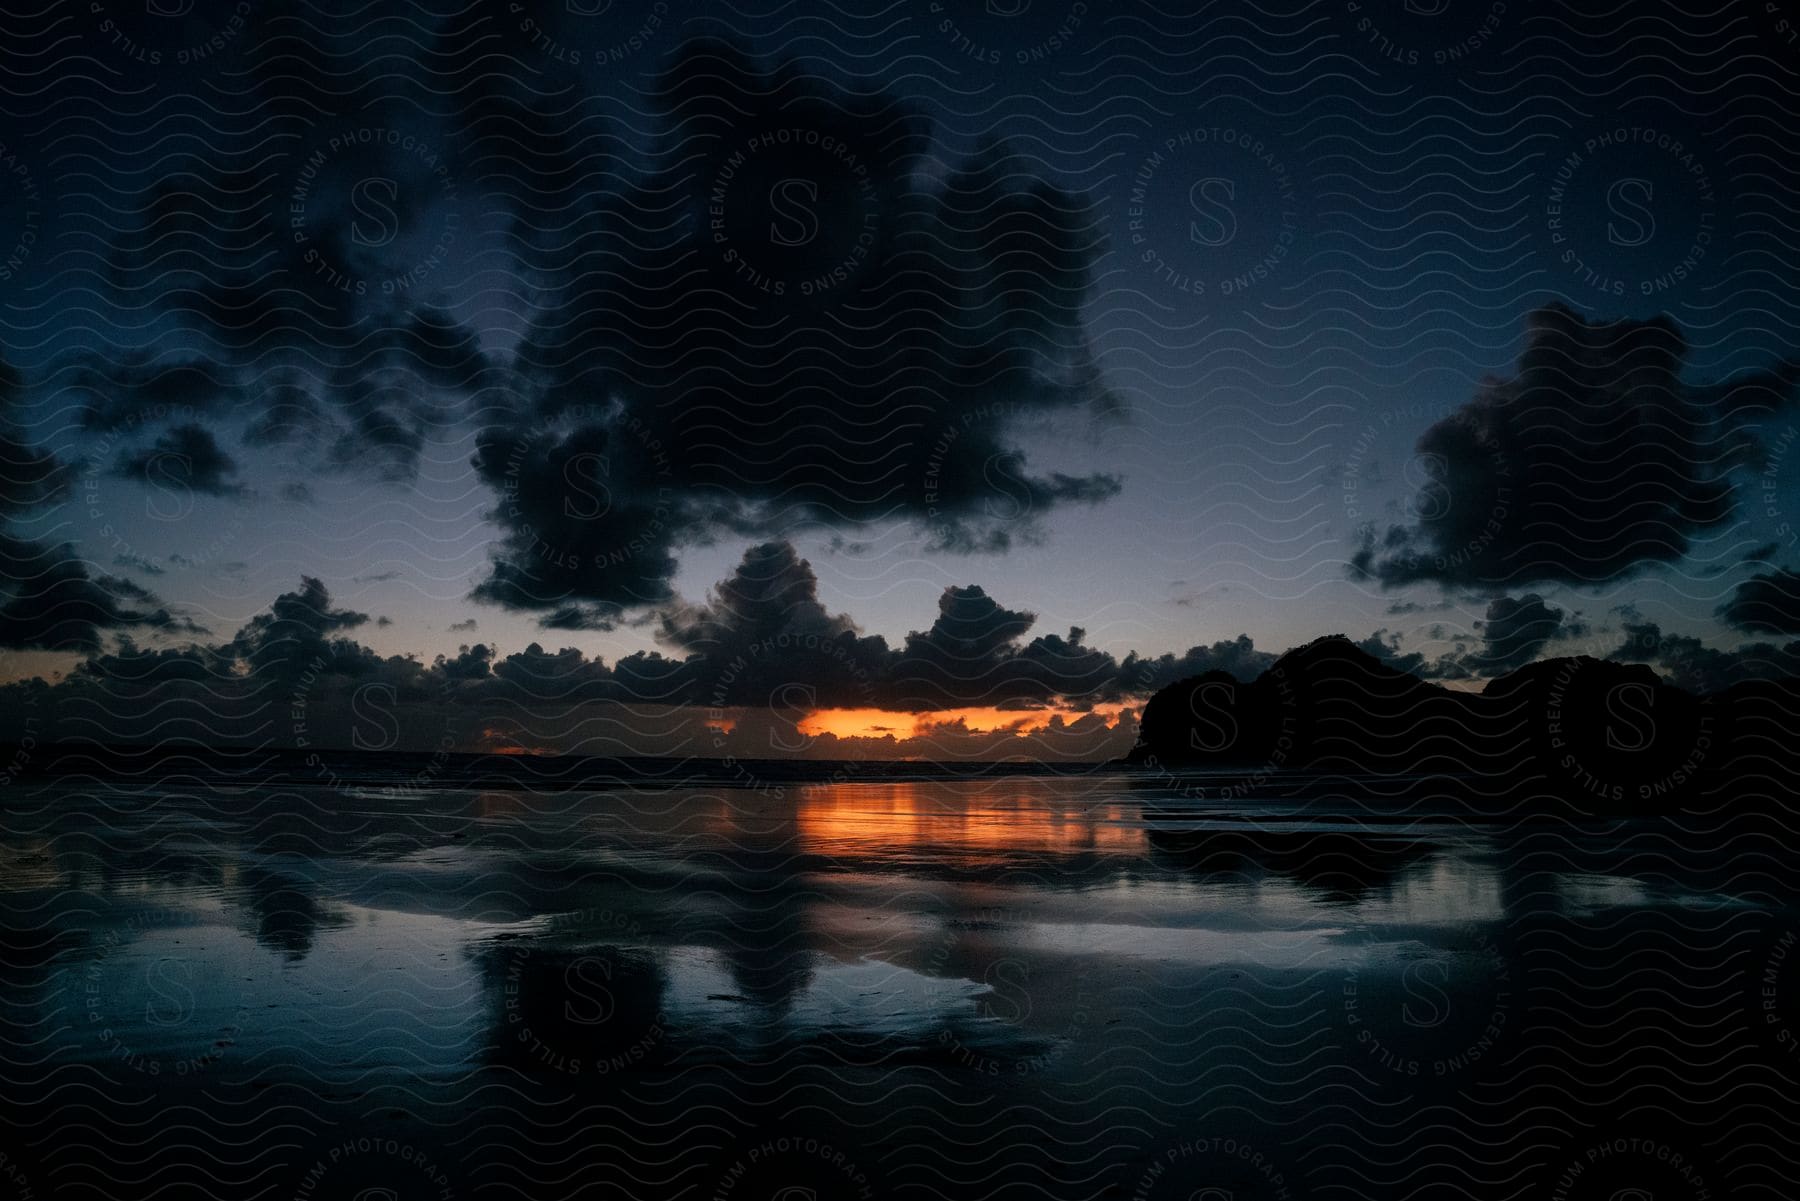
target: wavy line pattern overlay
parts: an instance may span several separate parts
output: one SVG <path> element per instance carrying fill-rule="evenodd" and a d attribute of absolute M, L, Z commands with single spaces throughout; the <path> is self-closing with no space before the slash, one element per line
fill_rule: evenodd
<path fill-rule="evenodd" d="M 0 22 L 0 1200 L 567 1198 L 1691 1201 L 1800 1196 L 1800 564 L 1790 507 L 1800 506 L 1800 5 L 1783 0 L 396 0 L 17 0 Z"/>

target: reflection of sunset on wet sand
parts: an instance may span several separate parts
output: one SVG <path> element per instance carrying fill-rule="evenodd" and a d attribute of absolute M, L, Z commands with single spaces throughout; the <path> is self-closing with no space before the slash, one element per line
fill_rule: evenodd
<path fill-rule="evenodd" d="M 1146 844 L 1143 829 L 1129 823 L 1128 805 L 1116 800 L 1085 801 L 1037 780 L 1018 780 L 984 786 L 938 781 L 905 781 L 862 784 L 822 784 L 800 788 L 793 796 L 801 848 L 807 852 L 837 856 L 927 855 L 969 867 L 1035 853 L 1081 853 L 1142 855 Z"/>

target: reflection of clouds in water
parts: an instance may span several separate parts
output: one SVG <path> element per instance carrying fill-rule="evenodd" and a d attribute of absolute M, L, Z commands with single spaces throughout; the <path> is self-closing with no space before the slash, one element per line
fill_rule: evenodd
<path fill-rule="evenodd" d="M 1505 875 L 1494 866 L 1458 855 L 1442 855 L 1398 875 L 1380 895 L 1366 899 L 1357 912 L 1360 919 L 1387 924 L 1420 925 L 1454 925 L 1500 921 L 1506 917 Z"/>
<path fill-rule="evenodd" d="M 967 1004 L 981 988 L 971 982 L 937 977 L 871 961 L 844 963 L 821 957 L 809 965 L 807 985 L 788 1000 L 781 1018 L 786 1029 L 797 1035 L 847 1029 L 884 1033 L 921 1032 L 931 1027 L 933 1016 Z M 711 948 L 686 948 L 669 959 L 669 1011 L 673 1019 L 697 1026 L 744 1031 L 768 1021 L 767 1012 L 735 989 L 736 974 L 728 957 Z"/>
<path fill-rule="evenodd" d="M 319 1077 L 389 1068 L 416 1071 L 468 1062 L 484 1015 L 478 982 L 458 951 L 485 928 L 453 919 L 376 910 L 332 901 L 329 915 L 295 922 L 291 884 L 276 873 L 261 885 L 276 922 L 266 927 L 254 894 L 202 893 L 183 912 L 127 905 L 109 914 L 105 923 L 56 942 L 65 953 L 43 967 L 52 984 L 45 997 L 61 1014 L 51 1053 L 68 1061 L 142 1065 L 141 1078 L 216 1075 L 237 1065 L 295 1065 Z"/>
<path fill-rule="evenodd" d="M 1571 913 L 1590 914 L 1606 909 L 1643 906 L 1656 901 L 1656 895 L 1644 882 L 1622 876 L 1590 875 L 1570 875 L 1558 879 L 1556 886 L 1557 895 Z"/>
<path fill-rule="evenodd" d="M 1345 933 L 1371 924 L 1424 931 L 1503 923 L 1559 905 L 1569 912 L 1655 904 L 1662 882 L 1641 882 L 1611 860 L 1585 873 L 1566 863 L 1524 890 L 1509 852 L 1465 827 L 1453 838 L 1414 823 L 1377 832 L 1397 843 L 1431 841 L 1429 854 L 1369 856 L 1359 874 L 1321 881 L 1305 840 L 1325 828 L 1350 855 L 1353 823 L 1342 816 L 1268 812 L 1249 801 L 1237 826 L 1303 836 L 1238 847 L 1230 866 L 1160 845 L 1169 822 L 1148 819 L 1115 777 L 797 787 L 782 805 L 719 790 L 436 793 L 429 799 L 375 798 L 339 808 L 250 799 L 155 798 L 145 813 L 175 831 L 159 856 L 134 837 L 96 835 L 78 809 L 6 841 L 10 857 L 58 889 L 77 877 L 141 889 L 165 906 L 191 901 L 224 931 L 194 972 L 241 980 L 249 1019 L 233 1063 L 276 1051 L 357 1071 L 394 1064 L 413 1070 L 506 1066 L 559 1079 L 577 1059 L 587 1080 L 674 1068 L 709 1055 L 760 1064 L 791 1051 L 854 1062 L 919 1062 L 964 1071 L 976 1059 L 1010 1076 L 1042 1061 L 1073 1073 L 1122 1012 L 1126 1026 L 1222 991 L 1261 990 L 1364 954 Z M 135 1006 L 134 1053 L 168 1011 Z M 1362 958 L 1371 988 L 1386 968 Z M 1231 829 L 1222 817 L 1188 827 Z"/>
<path fill-rule="evenodd" d="M 311 949 L 320 928 L 340 928 L 348 924 L 348 919 L 334 908 L 321 903 L 315 895 L 313 884 L 299 875 L 278 869 L 250 866 L 238 874 L 240 901 L 253 925 L 254 936 L 260 945 L 292 962 L 299 962 Z"/>
<path fill-rule="evenodd" d="M 1216 882 L 1237 877 L 1248 883 L 1263 875 L 1287 879 L 1311 892 L 1319 903 L 1355 907 L 1391 893 L 1398 882 L 1413 875 L 1435 859 L 1441 849 L 1432 838 L 1374 833 L 1351 826 L 1328 827 L 1309 822 L 1272 820 L 1254 824 L 1234 822 L 1201 822 L 1151 828 L 1148 836 L 1154 861 L 1169 869 Z"/>
<path fill-rule="evenodd" d="M 551 945 L 529 938 L 483 944 L 473 955 L 491 1000 L 492 1021 L 485 1040 L 484 1059 L 489 1063 L 529 1073 L 555 1072 L 573 1076 L 605 1076 L 666 1061 L 669 1051 L 663 1005 L 664 979 L 659 957 L 642 950 L 614 945 Z"/>
<path fill-rule="evenodd" d="M 712 949 L 688 948 L 670 957 L 668 1013 L 674 1025 L 704 1031 L 707 1045 L 728 1047 L 741 1058 L 776 1043 L 791 1046 L 829 1046 L 837 1060 L 893 1056 L 949 1061 L 953 1056 L 943 1050 L 948 1032 L 990 1054 L 1011 1056 L 1009 1062 L 1040 1050 L 1046 1039 L 987 1010 L 994 993 L 990 984 L 950 974 L 936 975 L 876 959 L 842 962 L 825 955 L 811 955 L 805 984 L 776 1008 L 760 1005 L 741 993 L 732 992 L 737 972 L 725 956 Z"/>
<path fill-rule="evenodd" d="M 1332 926 L 1301 930 L 1182 927 L 1158 924 L 1152 919 L 1136 924 L 1100 922 L 1071 922 L 1035 932 L 1039 941 L 1053 946 L 1057 955 L 1101 957 L 1118 961 L 1151 961 L 1199 966 L 1290 967 L 1307 965 L 1330 951 Z"/>
<path fill-rule="evenodd" d="M 791 814 L 775 819 L 780 831 L 773 841 L 742 846 L 725 845 L 704 857 L 707 865 L 725 868 L 725 877 L 715 885 L 718 891 L 700 903 L 703 927 L 697 940 L 719 948 L 732 970 L 734 990 L 775 1013 L 808 984 L 812 973 L 810 913 L 818 894 L 798 875 L 812 866 L 798 861 L 794 849 L 794 819 Z"/>

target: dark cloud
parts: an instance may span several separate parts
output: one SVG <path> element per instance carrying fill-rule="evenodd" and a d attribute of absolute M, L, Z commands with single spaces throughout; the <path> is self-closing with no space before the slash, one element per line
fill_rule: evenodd
<path fill-rule="evenodd" d="M 1431 639 L 1452 641 L 1454 648 L 1432 660 L 1418 653 L 1405 656 L 1384 656 L 1390 664 L 1430 680 L 1489 679 L 1508 674 L 1542 657 L 1557 653 L 1555 644 L 1588 635 L 1589 627 L 1577 614 L 1550 604 L 1535 592 L 1516 597 L 1501 595 L 1489 600 L 1483 619 L 1474 622 L 1470 634 L 1456 633 L 1442 625 L 1434 625 L 1429 632 Z"/>
<path fill-rule="evenodd" d="M 449 680 L 475 680 L 488 678 L 492 675 L 493 649 L 483 643 L 472 646 L 462 646 L 455 657 L 438 656 L 434 663 L 435 669 Z"/>
<path fill-rule="evenodd" d="M 343 634 L 366 621 L 362 614 L 336 608 L 320 581 L 304 577 L 300 589 L 278 596 L 267 612 L 256 615 L 227 643 L 151 649 L 122 636 L 117 651 L 94 655 L 38 698 L 54 720 L 82 730 L 103 718 L 109 738 L 121 741 L 193 742 L 201 745 L 441 749 L 452 736 L 476 746 L 483 710 L 461 705 L 457 691 L 479 683 L 490 648 L 465 648 L 457 658 L 426 665 L 405 656 L 383 658 Z M 0 703 L 30 699 L 16 689 L 0 690 Z"/>
<path fill-rule="evenodd" d="M 302 577 L 301 589 L 277 596 L 269 611 L 251 619 L 221 653 L 244 662 L 253 674 L 289 678 L 311 673 L 355 676 L 370 673 L 380 662 L 378 655 L 351 639 L 337 636 L 338 632 L 353 629 L 371 620 L 365 613 L 333 608 L 327 588 L 315 577 Z"/>
<path fill-rule="evenodd" d="M 551 653 L 535 642 L 522 651 L 508 656 L 493 665 L 492 674 L 497 682 L 494 695 L 517 704 L 522 712 L 533 713 L 593 702 L 637 702 L 674 705 L 691 703 L 679 664 L 649 652 L 628 656 L 610 667 L 599 659 L 589 659 L 576 648 L 563 648 Z"/>
<path fill-rule="evenodd" d="M 678 548 L 726 535 L 776 535 L 800 523 L 913 522 L 941 549 L 1003 551 L 1057 505 L 1101 502 L 1120 488 L 1112 476 L 1033 472 L 1017 436 L 1057 415 L 1086 420 L 1115 407 L 1101 380 L 1080 318 L 1099 244 L 1089 203 L 1041 182 L 1024 161 L 989 147 L 933 185 L 921 182 L 931 135 L 926 121 L 893 97 L 840 90 L 796 68 L 763 69 L 722 45 L 694 44 L 681 54 L 654 92 L 664 136 L 639 177 L 613 196 L 568 194 L 571 222 L 549 275 L 557 287 L 518 351 L 516 378 L 530 406 L 514 423 L 484 432 L 474 466 L 502 496 L 491 515 L 505 535 L 480 599 L 546 614 L 561 628 L 600 628 L 631 606 L 665 602 Z"/>
<path fill-rule="evenodd" d="M 1387 616 L 1407 616 L 1430 612 L 1441 612 L 1453 607 L 1453 603 L 1447 600 L 1430 603 L 1408 600 L 1399 600 L 1391 603 L 1384 609 Z"/>
<path fill-rule="evenodd" d="M 68 494 L 75 477 L 74 469 L 50 451 L 32 445 L 24 432 L 17 427 L 16 414 L 23 398 L 23 383 L 17 371 L 5 359 L 0 359 L 0 523 L 34 509 L 54 503 Z"/>
<path fill-rule="evenodd" d="M 122 577 L 93 573 L 71 544 L 53 544 L 19 536 L 11 527 L 21 517 L 67 498 L 75 472 L 52 452 L 32 446 L 13 420 L 21 398 L 21 381 L 10 365 L 0 360 L 0 647 L 93 653 L 100 649 L 103 633 L 138 628 L 173 630 L 194 629 L 146 590 Z"/>
<path fill-rule="evenodd" d="M 1277 657 L 1274 653 L 1257 650 L 1249 636 L 1241 635 L 1236 638 L 1193 647 L 1182 655 L 1165 654 L 1154 658 L 1142 658 L 1133 651 L 1120 663 L 1117 675 L 1117 695 L 1131 695 L 1154 691 L 1177 680 L 1220 670 L 1242 681 L 1252 681 L 1273 665 Z"/>
<path fill-rule="evenodd" d="M 546 630 L 609 632 L 617 628 L 621 620 L 622 608 L 612 605 L 564 605 L 540 618 L 537 625 Z"/>
<path fill-rule="evenodd" d="M 155 576 L 165 574 L 166 569 L 144 556 L 133 554 L 119 554 L 114 557 L 114 566 L 135 570 L 147 575 Z"/>
<path fill-rule="evenodd" d="M 474 462 L 477 474 L 496 491 L 497 500 L 488 517 L 506 533 L 490 574 L 474 591 L 475 598 L 515 609 L 549 610 L 558 629 L 608 628 L 629 608 L 672 601 L 669 581 L 677 566 L 670 547 L 681 522 L 672 498 L 653 481 L 658 469 L 643 441 L 626 435 L 617 423 L 581 421 L 565 431 L 550 427 L 527 430 L 488 429 L 479 436 Z"/>
<path fill-rule="evenodd" d="M 0 424 L 0 520 L 11 518 L 30 510 L 54 503 L 67 494 L 75 476 L 73 468 L 53 454 L 29 444 L 22 433 L 8 423 Z"/>
<path fill-rule="evenodd" d="M 1078 705 L 1120 698 L 1130 686 L 1122 680 L 1120 666 L 1112 656 L 1084 645 L 1085 631 L 1073 627 L 1065 637 L 1048 633 L 1020 646 L 1019 641 L 1037 621 L 1034 614 L 1005 608 L 989 598 L 980 586 L 947 587 L 939 599 L 937 618 L 928 630 L 909 634 L 891 670 L 892 693 L 899 706 L 915 709 L 953 708 L 959 705 L 1030 707 L 1061 698 Z"/>
<path fill-rule="evenodd" d="M 1748 633 L 1786 635 L 1800 634 L 1800 573 L 1787 567 L 1770 572 L 1756 574 L 1736 586 L 1728 600 L 1718 608 L 1717 615 L 1729 625 Z"/>
<path fill-rule="evenodd" d="M 892 657 L 884 638 L 861 636 L 849 616 L 828 613 L 818 598 L 817 581 L 809 564 L 788 543 L 776 542 L 749 547 L 732 576 L 715 587 L 706 604 L 678 608 L 661 619 L 657 640 L 686 655 L 681 672 L 692 700 L 717 707 L 799 703 L 802 699 L 819 706 L 871 707 Z"/>
<path fill-rule="evenodd" d="M 1650 664 L 1673 685 L 1696 694 L 1714 694 L 1738 683 L 1800 676 L 1800 640 L 1780 645 L 1764 642 L 1748 643 L 1729 650 L 1710 647 L 1694 636 L 1665 633 L 1656 622 L 1629 619 L 1622 624 L 1622 644 L 1607 655 L 1611 661 Z"/>
<path fill-rule="evenodd" d="M 1462 678 L 1468 673 L 1450 657 L 1433 663 L 1421 652 L 1403 650 L 1403 637 L 1399 634 L 1384 628 L 1377 630 L 1363 640 L 1352 642 L 1356 648 L 1397 670 L 1408 672 L 1423 678 Z"/>
<path fill-rule="evenodd" d="M 820 707 L 876 707 L 918 712 L 961 707 L 1031 708 L 1057 701 L 1082 707 L 1143 694 L 1205 650 L 1148 661 L 1133 656 L 1122 664 L 1111 655 L 1087 646 L 1080 628 L 1025 640 L 1036 620 L 1034 614 L 1005 607 L 976 585 L 947 587 L 939 598 L 937 618 L 927 630 L 911 632 L 896 649 L 882 637 L 863 635 L 848 615 L 830 613 L 818 600 L 817 582 L 809 564 L 786 542 L 752 546 L 731 578 L 719 584 L 706 604 L 678 609 L 663 617 L 658 639 L 686 656 L 670 676 L 658 675 L 659 686 L 672 678 L 693 703 L 721 706 L 769 704 L 772 697 L 808 695 Z"/>
<path fill-rule="evenodd" d="M 1487 609 L 1485 620 L 1475 624 L 1482 637 L 1482 649 L 1471 653 L 1476 675 L 1499 675 L 1517 668 L 1536 658 L 1547 642 L 1564 635 L 1564 611 L 1549 605 L 1537 594 L 1527 594 L 1517 598 L 1503 596 L 1492 599 Z"/>
<path fill-rule="evenodd" d="M 82 426 L 92 432 L 109 432 L 155 422 L 177 414 L 197 416 L 217 411 L 229 402 L 234 388 L 229 371 L 218 363 L 204 359 L 168 359 L 147 349 L 111 358 L 84 356 L 73 361 L 62 380 L 66 398 L 77 405 Z"/>
<path fill-rule="evenodd" d="M 174 418 L 243 430 L 248 445 L 278 447 L 310 468 L 409 480 L 427 437 L 465 417 L 469 398 L 501 383 L 498 364 L 480 348 L 473 330 L 448 311 L 446 297 L 462 292 L 479 256 L 474 215 L 485 169 L 471 155 L 473 124 L 495 115 L 471 99 L 486 84 L 461 86 L 461 103 L 444 103 L 444 71 L 471 67 L 423 50 L 418 38 L 433 36 L 427 16 L 407 38 L 340 47 L 315 33 L 320 12 L 305 4 L 276 0 L 224 17 L 237 31 L 200 69 L 230 71 L 227 93 L 183 88 L 161 96 L 157 119 L 177 135 L 156 141 L 154 171 L 128 160 L 86 217 L 107 222 L 109 255 L 90 299 L 125 331 L 155 331 L 138 343 L 67 354 L 48 368 L 40 385 L 57 403 L 76 405 L 90 432 L 152 427 Z M 169 30 L 206 25 L 108 12 L 149 47 L 167 39 Z M 502 180 L 508 176 L 502 154 L 484 160 Z M 492 70 L 474 70 L 470 81 L 496 78 Z"/>
<path fill-rule="evenodd" d="M 682 549 L 728 537 L 777 538 L 798 527 L 907 522 L 940 551 L 995 552 L 1041 537 L 1044 517 L 1061 505 L 1100 503 L 1120 491 L 1116 476 L 1035 467 L 1031 441 L 1116 414 L 1082 321 L 1101 247 L 1097 202 L 1047 183 L 1035 159 L 984 143 L 959 162 L 934 144 L 929 120 L 897 96 L 831 83 L 810 65 L 764 65 L 719 42 L 677 49 L 630 118 L 633 154 L 584 88 L 545 103 L 544 80 L 493 69 L 520 24 L 516 6 L 487 0 L 421 30 L 429 56 L 376 43 L 352 53 L 315 44 L 306 7 L 277 1 L 230 46 L 231 96 L 171 96 L 161 120 L 204 125 L 205 138 L 168 138 L 146 183 L 119 199 L 93 301 L 146 334 L 44 363 L 32 386 L 48 405 L 71 408 L 90 439 L 148 445 L 117 457 L 119 472 L 150 481 L 164 465 L 188 462 L 187 485 L 219 496 L 246 495 L 222 446 L 281 456 L 305 470 L 409 481 L 435 435 L 481 426 L 473 468 L 497 496 L 488 516 L 501 530 L 491 570 L 472 595 L 566 630 L 606 630 L 675 600 L 670 583 Z M 463 315 L 489 250 L 516 322 L 485 320 L 487 343 Z M 0 444 L 18 497 L 35 487 L 19 448 Z M 316 484 L 280 484 L 284 501 L 312 504 Z M 44 460 L 32 504 L 64 485 Z M 451 105 L 440 90 L 450 76 L 468 81 Z"/>
<path fill-rule="evenodd" d="M 192 646 L 156 649 L 141 648 L 128 636 L 120 636 L 118 648 L 114 652 L 93 656 L 78 667 L 80 676 L 123 684 L 157 685 L 208 681 L 225 685 L 233 679 L 231 658 L 210 648 Z"/>
<path fill-rule="evenodd" d="M 1000 604 L 978 585 L 947 587 L 939 597 L 937 615 L 929 628 L 909 633 L 897 648 L 878 636 L 862 635 L 848 615 L 829 613 L 820 602 L 811 566 L 784 542 L 751 547 L 732 577 L 717 587 L 708 603 L 666 616 L 659 633 L 661 640 L 687 657 L 664 663 L 656 681 L 699 704 L 760 705 L 795 683 L 813 692 L 819 705 L 922 712 L 969 707 L 1034 709 L 1054 703 L 1080 708 L 1139 699 L 1176 678 L 1222 668 L 1251 679 L 1275 660 L 1244 637 L 1151 658 L 1130 654 L 1124 660 L 1087 645 L 1081 628 L 1029 637 L 1036 615 Z"/>
<path fill-rule="evenodd" d="M 481 349 L 475 333 L 434 303 L 410 303 L 408 308 L 361 317 L 352 346 L 334 347 L 332 357 L 307 370 L 287 369 L 255 396 L 255 404 L 240 403 L 237 411 L 255 413 L 244 432 L 247 445 L 306 451 L 323 470 L 361 474 L 393 483 L 411 480 L 427 437 L 464 419 L 466 400 L 486 389 L 504 388 L 504 367 Z M 246 378 L 246 389 L 262 382 L 260 372 Z"/>
<path fill-rule="evenodd" d="M 755 545 L 703 602 L 665 612 L 656 635 L 672 653 L 638 652 L 609 663 L 570 647 L 552 651 L 536 644 L 504 657 L 480 643 L 426 665 L 405 657 L 381 657 L 352 636 L 370 617 L 336 605 L 321 580 L 307 576 L 221 645 L 144 650 L 126 638 L 115 653 L 94 653 L 67 685 L 79 696 L 100 687 L 141 699 L 160 687 L 185 700 L 212 737 L 229 728 L 268 731 L 270 707 L 283 695 L 305 695 L 312 715 L 349 708 L 353 689 L 377 684 L 433 713 L 454 704 L 454 715 L 417 715 L 412 725 L 429 731 L 450 723 L 469 741 L 494 721 L 524 730 L 551 713 L 571 722 L 563 734 L 580 730 L 580 706 L 620 705 L 632 729 L 686 726 L 691 743 L 694 721 L 724 722 L 714 754 L 747 739 L 751 750 L 773 735 L 777 752 L 790 752 L 795 722 L 817 708 L 882 708 L 919 713 L 970 707 L 1019 708 L 1019 723 L 1044 724 L 1028 711 L 1053 704 L 1085 710 L 1099 703 L 1130 704 L 1179 676 L 1226 666 L 1250 678 L 1274 659 L 1241 637 L 1171 656 L 1117 658 L 1086 645 L 1081 629 L 1029 638 L 1033 615 L 1005 607 L 975 585 L 946 588 L 931 627 L 910 633 L 898 649 L 823 606 L 811 566 L 784 542 Z M 1043 736 L 1058 746 L 1111 744 L 1118 724 L 1062 717 Z M 1010 735 L 946 729 L 942 736 L 964 748 Z M 119 605 L 145 594 L 123 581 L 108 581 Z M 862 754 L 879 749 L 863 740 L 835 749 Z M 680 719 L 652 716 L 674 708 L 689 711 Z"/>
<path fill-rule="evenodd" d="M 1030 160 L 989 144 L 939 172 L 928 120 L 895 96 L 834 86 L 810 68 L 760 65 L 720 42 L 683 46 L 648 91 L 649 152 L 618 159 L 593 98 L 576 89 L 546 106 L 540 81 L 493 70 L 497 36 L 518 29 L 515 6 L 485 1 L 432 29 L 429 61 L 376 44 L 349 56 L 300 37 L 306 13 L 278 4 L 232 47 L 235 99 L 174 99 L 166 119 L 204 121 L 206 139 L 172 140 L 114 235 L 101 299 L 135 314 L 154 292 L 158 334 L 146 343 L 64 355 L 37 383 L 96 437 L 131 430 L 159 437 L 119 466 L 142 479 L 170 455 L 189 453 L 198 490 L 233 493 L 221 436 L 322 470 L 409 481 L 430 438 L 472 420 L 485 423 L 473 466 L 499 496 L 490 514 L 503 536 L 477 599 L 541 614 L 548 628 L 604 630 L 648 606 L 668 604 L 679 550 L 725 536 L 776 537 L 799 525 L 910 521 L 940 550 L 994 552 L 1040 536 L 1042 518 L 1059 505 L 1100 503 L 1120 490 L 1116 477 L 1034 469 L 1024 442 L 1055 418 L 1089 421 L 1119 408 L 1102 382 L 1081 316 L 1101 248 L 1095 203 L 1044 182 Z M 519 342 L 503 353 L 486 347 L 451 304 L 480 258 L 483 213 L 511 222 L 499 258 L 520 300 Z M 470 81 L 454 106 L 441 103 L 447 76 Z M 289 502 L 311 503 L 312 487 L 295 481 L 280 491 Z"/>
<path fill-rule="evenodd" d="M 0 647 L 93 653 L 100 649 L 103 632 L 136 628 L 192 631 L 195 627 L 160 604 L 151 593 L 121 577 L 92 573 L 69 545 L 54 545 L 19 539 L 0 532 Z"/>
<path fill-rule="evenodd" d="M 477 629 L 478 624 L 476 619 L 472 618 L 453 623 L 448 627 L 451 632 L 471 632 Z"/>
<path fill-rule="evenodd" d="M 906 646 L 909 655 L 919 658 L 930 658 L 946 663 L 963 663 L 988 659 L 1015 641 L 1031 628 L 1036 619 L 1034 614 L 1006 609 L 991 599 L 979 585 L 946 588 L 939 600 L 939 615 L 928 632 L 908 637 Z"/>
<path fill-rule="evenodd" d="M 148 447 L 120 453 L 113 469 L 115 475 L 159 487 L 189 490 L 215 496 L 243 497 L 249 495 L 249 490 L 232 479 L 238 471 L 237 464 L 218 444 L 211 432 L 196 424 L 182 424 L 161 435 Z"/>
<path fill-rule="evenodd" d="M 1681 378 L 1688 345 L 1670 320 L 1590 321 L 1557 304 L 1531 316 L 1524 351 L 1513 376 L 1486 384 L 1472 401 L 1422 434 L 1416 446 L 1428 482 L 1414 499 L 1415 521 L 1368 532 L 1352 563 L 1352 572 L 1390 587 L 1425 581 L 1471 591 L 1532 582 L 1597 583 L 1687 556 L 1694 536 L 1722 526 L 1733 514 L 1736 500 L 1730 475 L 1752 452 L 1746 426 L 1791 402 L 1797 373 L 1794 365 L 1708 387 L 1691 385 Z"/>
<path fill-rule="evenodd" d="M 1532 592 L 1516 598 L 1503 595 L 1490 600 L 1483 620 L 1474 621 L 1472 633 L 1456 634 L 1443 625 L 1434 625 L 1426 631 L 1431 640 L 1452 642 L 1452 649 L 1433 658 L 1422 652 L 1404 649 L 1402 635 L 1384 628 L 1351 645 L 1391 667 L 1425 679 L 1462 680 L 1494 677 L 1506 674 L 1540 657 L 1552 642 L 1582 636 L 1588 627 L 1561 609 L 1549 604 Z M 1419 612 L 1426 606 L 1413 606 L 1404 612 Z"/>

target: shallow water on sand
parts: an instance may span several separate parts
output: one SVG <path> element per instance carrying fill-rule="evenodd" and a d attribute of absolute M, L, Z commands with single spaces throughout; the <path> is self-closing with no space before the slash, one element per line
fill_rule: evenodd
<path fill-rule="evenodd" d="M 0 821 L 0 910 L 5 948 L 0 1084 L 17 1131 L 10 1166 L 41 1196 L 200 1189 L 231 1196 L 585 1195 L 731 1197 L 939 1196 L 1488 1196 L 1747 1196 L 1783 1175 L 1797 1087 L 1796 918 L 1779 841 L 1721 820 L 1571 826 L 1469 818 L 1452 798 L 1379 807 L 1345 794 L 1206 802 L 1161 780 L 1117 772 L 1078 777 L 795 782 L 777 789 L 670 785 L 558 791 L 387 788 L 378 783 L 73 780 L 10 789 Z"/>

